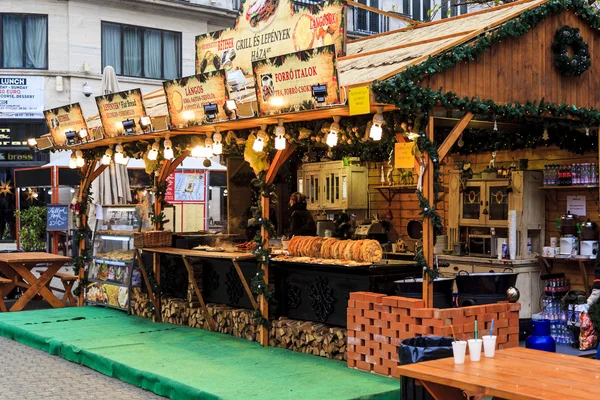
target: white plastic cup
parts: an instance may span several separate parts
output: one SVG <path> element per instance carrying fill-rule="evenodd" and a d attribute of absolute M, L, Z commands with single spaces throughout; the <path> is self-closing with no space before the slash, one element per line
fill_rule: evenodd
<path fill-rule="evenodd" d="M 480 339 L 469 339 L 468 342 L 470 360 L 473 362 L 476 362 L 480 361 L 481 352 L 482 346 L 482 340 Z"/>
<path fill-rule="evenodd" d="M 464 364 L 466 354 L 467 342 L 465 341 L 454 341 L 453 340 L 452 345 L 454 360 L 455 364 Z"/>
<path fill-rule="evenodd" d="M 485 357 L 489 358 L 493 358 L 495 354 L 496 340 L 497 336 L 491 336 L 487 335 L 482 337 L 483 343 L 484 353 Z"/>
<path fill-rule="evenodd" d="M 551 237 L 550 240 L 550 247 L 557 247 L 558 245 L 558 238 L 556 237 Z"/>

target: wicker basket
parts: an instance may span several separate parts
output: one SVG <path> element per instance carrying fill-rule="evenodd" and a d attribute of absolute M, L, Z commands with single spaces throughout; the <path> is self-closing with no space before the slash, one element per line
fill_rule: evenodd
<path fill-rule="evenodd" d="M 145 232 L 139 232 L 134 234 L 134 247 L 137 248 L 170 247 L 172 244 L 172 231 L 147 231 Z"/>

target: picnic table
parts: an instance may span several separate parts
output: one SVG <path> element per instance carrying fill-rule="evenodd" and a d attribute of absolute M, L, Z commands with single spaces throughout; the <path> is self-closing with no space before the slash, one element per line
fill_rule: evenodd
<path fill-rule="evenodd" d="M 470 362 L 468 354 L 464 364 L 454 364 L 454 358 L 448 358 L 401 366 L 399 368 L 400 375 L 415 379 L 427 389 L 435 399 L 451 400 L 465 398 L 462 392 L 477 399 L 492 397 L 506 399 L 542 399 L 546 400 L 581 399 L 591 399 L 597 397 L 600 392 L 600 362 L 591 359 L 521 348 L 497 350 L 494 358 L 486 358 L 482 356 L 480 362 Z"/>
<path fill-rule="evenodd" d="M 26 289 L 25 293 L 16 301 L 10 309 L 10 311 L 20 311 L 38 294 L 42 296 L 53 308 L 61 308 L 65 306 L 64 302 L 60 300 L 55 296 L 47 285 L 56 275 L 64 264 L 71 260 L 72 258 L 43 252 L 18 252 L 16 253 L 0 253 L 0 271 L 6 278 L 0 279 L 0 307 L 5 311 L 3 299 L 17 286 Z M 34 268 L 42 265 L 46 265 L 46 270 L 38 278 L 30 271 Z"/>

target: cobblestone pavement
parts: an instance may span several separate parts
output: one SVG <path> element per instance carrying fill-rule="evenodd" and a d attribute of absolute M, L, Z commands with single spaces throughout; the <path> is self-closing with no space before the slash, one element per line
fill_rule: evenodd
<path fill-rule="evenodd" d="M 99 373 L 88 368 L 24 345 L 8 339 L 0 337 L 0 399 L 37 400 L 76 400 L 83 399 L 106 400 L 136 400 L 147 399 L 156 400 L 165 398 Z"/>

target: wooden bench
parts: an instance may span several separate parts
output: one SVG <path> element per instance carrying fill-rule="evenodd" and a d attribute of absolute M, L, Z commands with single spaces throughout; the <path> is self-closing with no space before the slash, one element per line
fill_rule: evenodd
<path fill-rule="evenodd" d="M 14 283 L 11 279 L 0 277 L 0 311 L 5 312 L 7 311 L 7 309 L 2 296 L 2 293 L 5 285 Z"/>
<path fill-rule="evenodd" d="M 62 299 L 62 303 L 66 306 L 68 301 L 72 306 L 76 306 L 77 302 L 72 293 L 72 289 L 74 284 L 78 279 L 76 275 L 60 272 L 58 272 L 53 276 L 60 279 L 63 286 L 63 288 L 56 288 L 48 286 L 51 290 L 53 290 L 58 292 L 65 293 Z M 37 270 L 35 271 L 41 274 L 46 271 L 42 269 L 43 270 Z"/>

